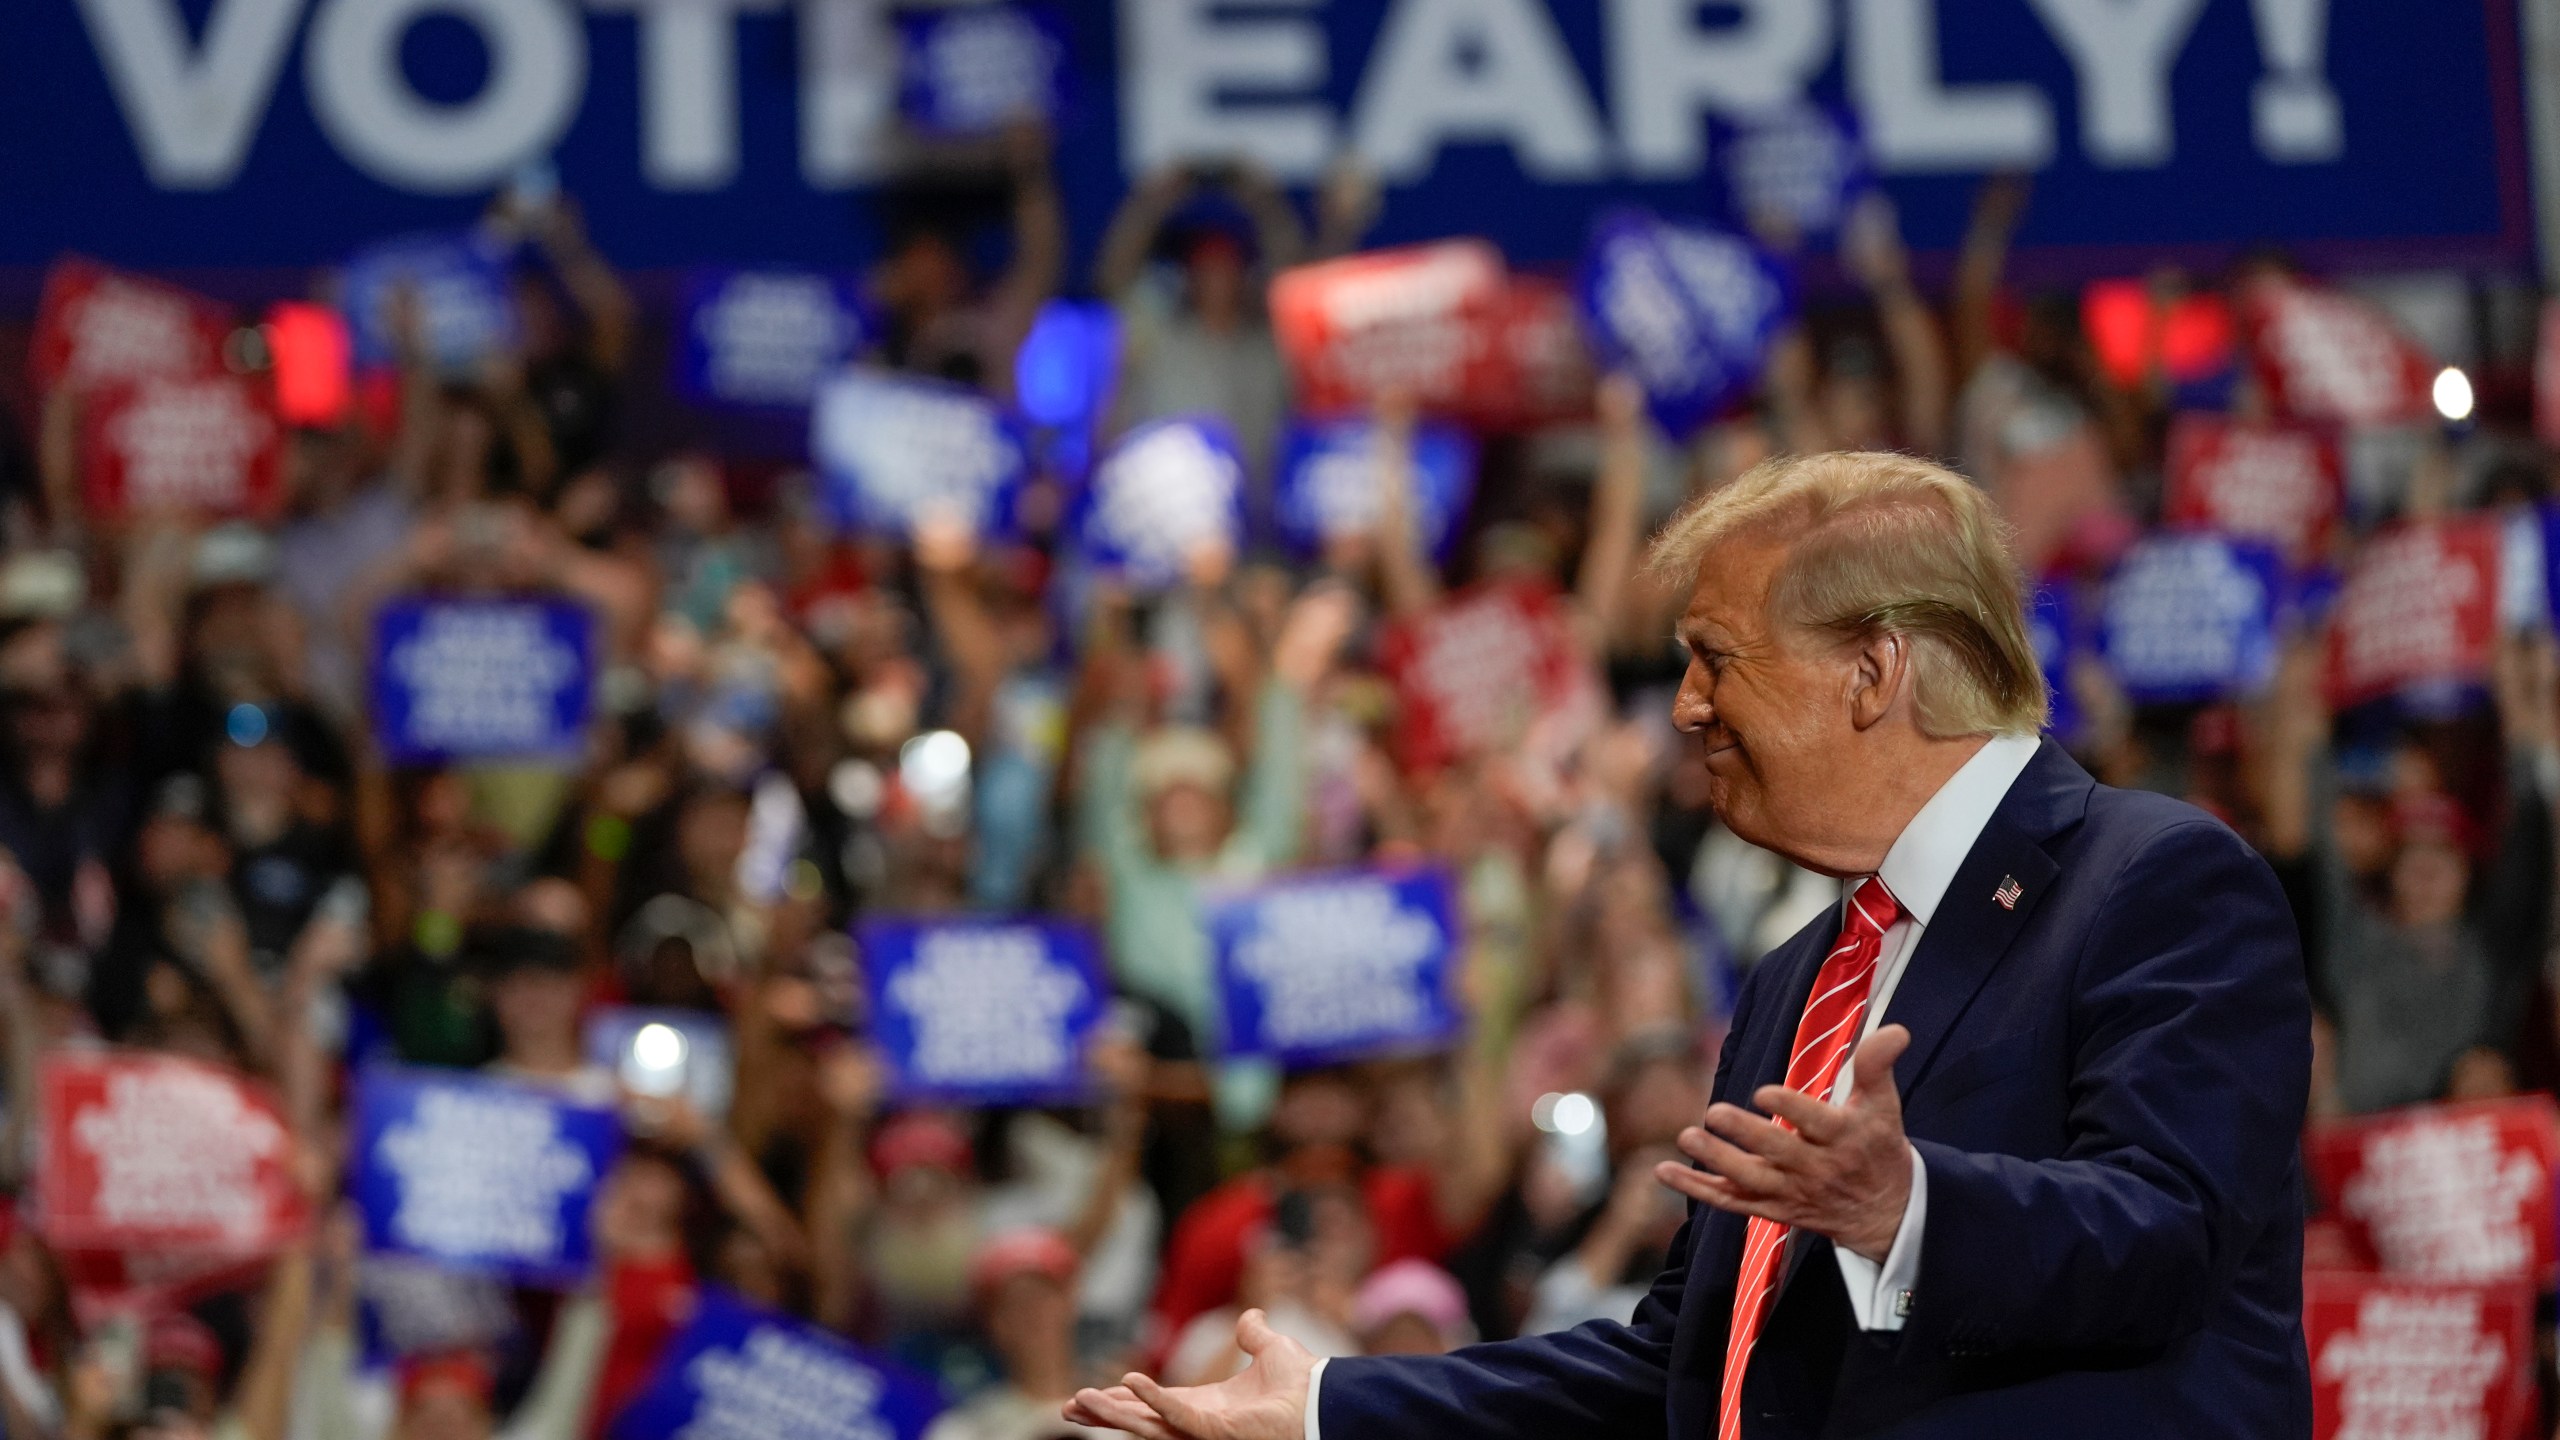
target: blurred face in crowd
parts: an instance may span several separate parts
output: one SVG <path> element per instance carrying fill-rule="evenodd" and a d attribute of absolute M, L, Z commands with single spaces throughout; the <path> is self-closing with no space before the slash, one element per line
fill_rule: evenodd
<path fill-rule="evenodd" d="M 1445 1353 L 1448 1348 L 1432 1322 L 1415 1312 L 1407 1311 L 1389 1318 L 1364 1339 L 1364 1350 L 1371 1355 L 1435 1355 Z"/>
<path fill-rule="evenodd" d="M 1647 1061 L 1633 1070 L 1607 1107 L 1608 1135 L 1612 1148 L 1624 1151 L 1646 1146 L 1670 1144 L 1706 1107 L 1707 1098 L 1697 1066 L 1677 1057 L 1666 1056 Z"/>
<path fill-rule="evenodd" d="M 1248 290 L 1248 276 L 1243 249 L 1229 236 L 1212 235 L 1193 245 L 1187 258 L 1185 277 L 1191 306 L 1202 321 L 1213 328 L 1226 328 L 1239 322 L 1243 316 Z"/>
<path fill-rule="evenodd" d="M 519 966 L 496 979 L 489 996 L 507 1057 L 518 1062 L 576 1052 L 579 1017 L 585 993 L 585 981 L 577 972 L 542 966 Z"/>
<path fill-rule="evenodd" d="M 2349 874 L 2366 879 L 2381 874 L 2390 863 L 2394 851 L 2388 803 L 2375 796 L 2349 795 L 2340 797 L 2331 809 L 2331 843 Z"/>
<path fill-rule="evenodd" d="M 356 488 L 365 458 L 360 435 L 352 426 L 334 427 L 299 427 L 293 430 L 287 456 L 287 493 L 293 506 L 305 513 L 330 507 Z"/>
<path fill-rule="evenodd" d="M 969 287 L 968 270 L 948 238 L 927 232 L 914 237 L 890 258 L 881 290 L 889 305 L 911 316 L 925 316 L 955 307 L 966 299 Z"/>
<path fill-rule="evenodd" d="M 2389 879 L 2394 919 L 2403 926 L 2413 928 L 2450 923 L 2461 916 L 2469 877 L 2469 864 L 2460 850 L 2436 837 L 2414 837 L 2402 845 L 2393 861 Z"/>
<path fill-rule="evenodd" d="M 1292 1077 L 1284 1083 L 1272 1120 L 1272 1131 L 1284 1149 L 1283 1168 L 1304 1181 L 1330 1180 L 1349 1173 L 1355 1163 L 1358 1145 L 1367 1137 L 1373 1114 L 1365 1094 L 1346 1073 L 1316 1072 Z"/>
<path fill-rule="evenodd" d="M 438 1378 L 419 1384 L 403 1406 L 398 1425 L 398 1440 L 487 1440 L 493 1428 L 488 1401 L 477 1388 L 461 1381 Z"/>
<path fill-rule="evenodd" d="M 746 797 L 723 791 L 699 795 L 688 802 L 678 824 L 677 845 L 684 872 L 700 899 L 724 895 L 734 880 L 735 868 L 746 841 L 749 806 Z"/>
<path fill-rule="evenodd" d="M 1858 821 L 1865 779 L 1843 762 L 1859 737 L 1847 704 L 1856 677 L 1857 651 L 1798 633 L 1770 615 L 1770 591 L 1789 550 L 1783 541 L 1745 533 L 1719 543 L 1707 553 L 1677 631 L 1690 659 L 1673 708 L 1673 722 L 1703 754 L 1710 804 L 1736 835 L 1819 871 L 1824 856 Z"/>
<path fill-rule="evenodd" d="M 193 602 L 194 618 L 187 644 L 201 676 L 220 699 L 236 701 L 262 701 L 275 694 L 271 660 L 276 614 L 261 586 L 239 583 L 217 585 L 199 594 Z"/>
<path fill-rule="evenodd" d="M 1189 781 L 1176 781 L 1165 785 L 1147 803 L 1147 817 L 1157 854 L 1173 863 L 1198 863 L 1212 859 L 1228 835 L 1231 819 L 1226 799 L 1203 785 Z"/>
<path fill-rule="evenodd" d="M 990 1341 L 1011 1372 L 1037 1368 L 1051 1356 L 1071 1344 L 1076 1314 L 1075 1294 L 1070 1286 L 1047 1274 L 1026 1268 L 1003 1279 L 987 1297 L 984 1326 Z"/>

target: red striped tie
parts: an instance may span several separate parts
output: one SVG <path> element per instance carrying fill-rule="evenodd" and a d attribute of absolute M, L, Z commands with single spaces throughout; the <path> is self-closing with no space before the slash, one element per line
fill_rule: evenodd
<path fill-rule="evenodd" d="M 1849 898 L 1840 935 L 1820 970 L 1799 1026 L 1785 1080 L 1786 1087 L 1828 1102 L 1846 1058 L 1862 1031 L 1883 934 L 1900 917 L 1899 907 L 1879 879 L 1870 876 Z M 1773 1301 L 1789 1226 L 1762 1217 L 1749 1218 L 1721 1387 L 1719 1440 L 1741 1440 L 1741 1388 L 1747 1365 Z M 1776 1123 L 1792 1130 L 1792 1125 L 1781 1117 Z"/>

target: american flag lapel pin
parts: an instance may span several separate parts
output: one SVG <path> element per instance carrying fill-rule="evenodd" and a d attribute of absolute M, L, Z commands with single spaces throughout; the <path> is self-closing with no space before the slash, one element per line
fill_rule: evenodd
<path fill-rule="evenodd" d="M 2012 876 L 2004 876 L 2001 885 L 1995 890 L 1993 899 L 2005 910 L 2014 910 L 2023 893 L 2021 884 Z"/>

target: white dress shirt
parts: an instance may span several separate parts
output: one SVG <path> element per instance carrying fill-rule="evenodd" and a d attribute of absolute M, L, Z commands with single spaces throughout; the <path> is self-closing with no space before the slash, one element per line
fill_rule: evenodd
<path fill-rule="evenodd" d="M 1900 908 L 1901 916 L 1884 934 L 1861 1038 L 1889 1020 L 1889 1006 L 1923 932 L 1934 917 L 1956 873 L 2010 789 L 2037 752 L 2041 741 L 2029 733 L 1994 736 L 1924 804 L 1891 846 L 1877 874 Z M 1834 1246 L 1854 1316 L 1863 1330 L 1901 1330 L 1918 1277 L 1928 1195 L 1926 1167 L 1916 1149 L 1911 1149 L 1912 1185 L 1901 1224 L 1882 1264 Z M 1319 1358 L 1310 1379 L 1305 1416 L 1305 1440 L 1319 1440 L 1318 1401 L 1325 1361 Z M 1852 1073 L 1844 1067 L 1835 1085 L 1833 1104 L 1846 1104 L 1853 1088 Z M 1857 875 L 1841 882 L 1843 897 L 1866 877 Z"/>

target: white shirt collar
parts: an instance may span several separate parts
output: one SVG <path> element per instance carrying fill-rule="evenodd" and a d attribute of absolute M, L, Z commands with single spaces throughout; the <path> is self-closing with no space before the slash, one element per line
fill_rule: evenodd
<path fill-rule="evenodd" d="M 1925 929 L 1959 868 L 2009 790 L 2040 748 L 2040 738 L 2032 734 L 1995 735 L 1922 806 L 1889 850 L 1877 874 L 1904 913 L 1915 924 Z"/>

